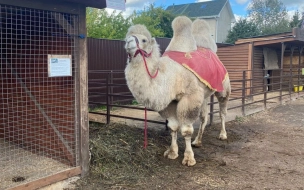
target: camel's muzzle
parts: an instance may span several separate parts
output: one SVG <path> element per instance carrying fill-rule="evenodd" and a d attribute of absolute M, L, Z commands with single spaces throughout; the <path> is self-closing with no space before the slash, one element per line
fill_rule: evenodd
<path fill-rule="evenodd" d="M 139 41 L 137 37 L 133 35 L 131 36 L 134 37 L 136 44 L 137 48 L 138 48 L 135 53 L 133 57 L 135 58 L 138 54 L 140 54 L 145 57 L 147 57 L 147 58 L 151 56 L 152 52 L 148 53 L 144 50 L 142 50 L 139 46 Z M 128 55 L 130 60 L 131 60 L 131 58 L 130 54 Z"/>

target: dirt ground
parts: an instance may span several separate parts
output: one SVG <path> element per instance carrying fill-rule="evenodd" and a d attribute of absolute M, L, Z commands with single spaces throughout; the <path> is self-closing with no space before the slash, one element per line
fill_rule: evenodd
<path fill-rule="evenodd" d="M 152 151 L 156 147 L 160 148 L 155 153 L 155 158 L 150 155 L 141 162 L 148 162 L 150 158 L 154 162 L 146 168 L 147 172 L 140 177 L 132 178 L 132 180 L 124 180 L 124 176 L 120 177 L 121 180 L 111 180 L 111 174 L 114 179 L 117 174 L 108 173 L 107 176 L 91 172 L 90 176 L 77 182 L 77 189 L 169 189 L 229 189 L 227 190 L 244 189 L 304 189 L 304 148 L 303 144 L 304 134 L 304 99 L 301 98 L 286 104 L 249 116 L 243 118 L 239 117 L 236 121 L 231 121 L 226 124 L 228 139 L 227 141 L 221 141 L 216 138 L 219 134 L 220 124 L 215 124 L 207 128 L 203 136 L 203 146 L 199 148 L 194 148 L 194 152 L 197 163 L 194 167 L 188 167 L 181 164 L 183 156 L 184 146 L 184 142 L 181 136 L 179 136 L 179 157 L 175 160 L 169 160 L 163 157 L 163 153 L 169 145 L 171 139 L 169 134 L 162 126 L 158 131 L 158 136 L 149 136 L 149 145 L 146 150 Z M 93 131 L 94 134 L 91 138 L 104 138 L 97 135 L 98 131 Z M 119 139 L 126 144 L 132 143 L 127 139 Z M 102 167 L 106 164 L 101 162 L 98 166 L 93 163 L 94 167 Z M 130 154 L 130 160 L 135 159 L 137 155 Z M 99 132 L 111 129 L 104 126 Z M 141 138 L 138 146 L 142 145 Z M 134 176 L 141 175 L 134 172 Z M 126 135 L 122 129 L 121 134 Z M 110 134 L 109 130 L 104 134 Z"/>

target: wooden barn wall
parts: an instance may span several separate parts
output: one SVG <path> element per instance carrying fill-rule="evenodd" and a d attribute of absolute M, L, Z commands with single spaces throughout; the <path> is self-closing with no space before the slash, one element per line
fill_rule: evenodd
<path fill-rule="evenodd" d="M 230 80 L 241 80 L 243 76 L 243 72 L 241 71 L 247 71 L 248 70 L 249 56 L 249 48 L 250 50 L 249 44 L 239 44 L 241 45 L 230 46 L 218 48 L 217 54 L 229 73 Z M 234 82 L 232 81 L 231 84 L 232 90 L 237 89 L 241 89 L 242 87 L 242 82 Z M 239 90 L 231 93 L 232 97 L 241 97 L 242 95 L 242 90 Z M 250 73 L 246 72 L 247 77 L 248 79 Z"/>
<path fill-rule="evenodd" d="M 252 74 L 252 92 L 253 94 L 263 92 L 263 81 L 262 79 L 264 75 L 263 67 L 264 62 L 263 49 L 262 47 L 254 47 L 253 63 Z"/>
<path fill-rule="evenodd" d="M 106 102 L 106 97 L 99 94 L 106 94 L 106 89 L 105 84 L 107 76 L 105 72 L 110 70 L 117 71 L 123 71 L 126 66 L 127 56 L 126 52 L 124 48 L 125 42 L 122 40 L 116 40 L 102 39 L 88 38 L 88 68 L 89 72 L 88 76 L 89 84 L 89 104 L 91 108 L 97 106 Z M 113 83 L 118 84 L 126 84 L 124 73 L 113 73 Z M 162 53 L 163 53 L 171 40 L 168 38 L 155 38 L 160 47 Z M 112 93 L 131 94 L 127 86 L 122 87 L 117 85 L 116 87 L 112 87 L 111 92 Z M 124 97 L 117 97 L 117 96 L 110 99 L 114 102 L 124 103 L 125 101 L 129 102 L 128 98 Z M 98 71 L 104 71 L 101 73 Z"/>
<path fill-rule="evenodd" d="M 97 38 L 88 38 L 88 47 L 89 71 L 98 70 L 115 70 L 119 71 L 124 70 L 126 66 L 127 56 L 126 51 L 124 48 L 125 42 L 122 40 L 97 39 L 95 39 Z M 160 47 L 161 51 L 162 54 L 170 42 L 170 39 L 168 38 L 156 38 L 156 40 Z"/>
<path fill-rule="evenodd" d="M 284 54 L 283 67 L 283 75 L 288 75 L 292 74 L 293 76 L 292 78 L 286 77 L 283 78 L 284 85 L 283 86 L 285 90 L 288 90 L 289 88 L 288 82 L 291 81 L 291 88 L 293 88 L 293 85 L 298 85 L 298 80 L 300 80 L 299 84 L 304 84 L 304 76 L 302 75 L 301 74 L 301 70 L 299 76 L 296 76 L 299 74 L 297 70 L 299 67 L 300 69 L 304 68 L 304 56 L 302 51 L 301 61 L 299 64 L 299 49 L 295 49 L 293 55 L 292 60 L 292 64 L 290 64 L 290 56 L 291 52 L 289 47 Z M 290 69 L 292 69 L 292 73 L 291 74 Z"/>
<path fill-rule="evenodd" d="M 2 8 L 1 13 L 1 23 L 2 25 L 0 49 L 1 73 L 1 83 L 2 87 L 0 95 L 0 137 L 15 143 L 24 148 L 34 152 L 43 152 L 53 158 L 74 165 L 75 163 L 75 158 L 62 142 L 51 125 L 47 118 L 49 118 L 64 139 L 73 150 L 75 149 L 75 95 L 74 82 L 75 61 L 73 58 L 73 76 L 69 77 L 48 77 L 48 54 L 72 55 L 74 51 L 72 47 L 74 43 L 72 38 L 66 37 L 66 33 L 47 11 L 28 11 L 20 12 L 11 8 L 14 11 L 8 12 Z M 53 34 L 64 34 L 61 36 L 51 35 Z M 36 99 L 36 103 L 32 100 Z"/>

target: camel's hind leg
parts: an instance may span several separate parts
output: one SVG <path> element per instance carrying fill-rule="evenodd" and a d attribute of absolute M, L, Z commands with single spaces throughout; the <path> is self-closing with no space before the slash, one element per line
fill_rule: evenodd
<path fill-rule="evenodd" d="M 208 117 L 208 101 L 206 98 L 203 103 L 202 108 L 200 115 L 201 122 L 200 125 L 197 135 L 195 139 L 192 143 L 193 146 L 196 147 L 201 147 L 202 145 L 202 136 L 205 129 L 206 123 L 207 125 Z"/>
<path fill-rule="evenodd" d="M 168 126 L 171 130 L 171 138 L 172 136 L 171 144 L 170 148 L 164 152 L 164 156 L 169 158 L 170 159 L 176 159 L 178 156 L 178 152 L 177 137 L 178 123 L 176 118 L 168 118 Z"/>
<path fill-rule="evenodd" d="M 225 140 L 227 139 L 227 135 L 225 127 L 225 120 L 227 112 L 227 105 L 229 98 L 229 93 L 225 93 L 225 94 L 217 92 L 216 91 L 215 95 L 217 98 L 218 99 L 220 112 L 219 111 L 221 122 L 221 131 L 219 137 L 220 140 Z"/>

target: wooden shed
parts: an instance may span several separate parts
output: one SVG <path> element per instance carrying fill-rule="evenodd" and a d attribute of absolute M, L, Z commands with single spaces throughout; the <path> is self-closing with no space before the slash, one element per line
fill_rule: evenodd
<path fill-rule="evenodd" d="M 243 75 L 242 71 L 246 71 L 245 74 L 247 80 L 246 85 L 246 95 L 249 96 L 263 91 L 264 75 L 269 76 L 267 82 L 269 86 L 268 90 L 273 90 L 283 88 L 286 90 L 290 90 L 294 85 L 298 85 L 303 79 L 304 84 L 304 77 L 301 73 L 304 66 L 303 47 L 304 49 L 304 29 L 295 28 L 290 32 L 282 33 L 274 35 L 261 36 L 237 40 L 235 45 L 229 46 L 219 47 L 217 54 L 229 72 L 229 75 L 232 80 L 237 79 L 242 79 Z M 242 87 L 241 83 L 232 84 L 232 88 L 238 88 Z M 241 96 L 241 91 L 234 92 L 234 96 Z M 291 74 L 295 75 L 292 79 L 283 76 Z M 281 82 L 283 85 L 277 84 Z"/>
<path fill-rule="evenodd" d="M 87 50 L 86 27 L 86 7 L 106 8 L 106 0 L 0 0 L 0 72 L 1 76 L 0 111 L 0 189 L 35 189 L 80 174 L 85 175 L 89 169 L 89 156 L 87 79 Z"/>

